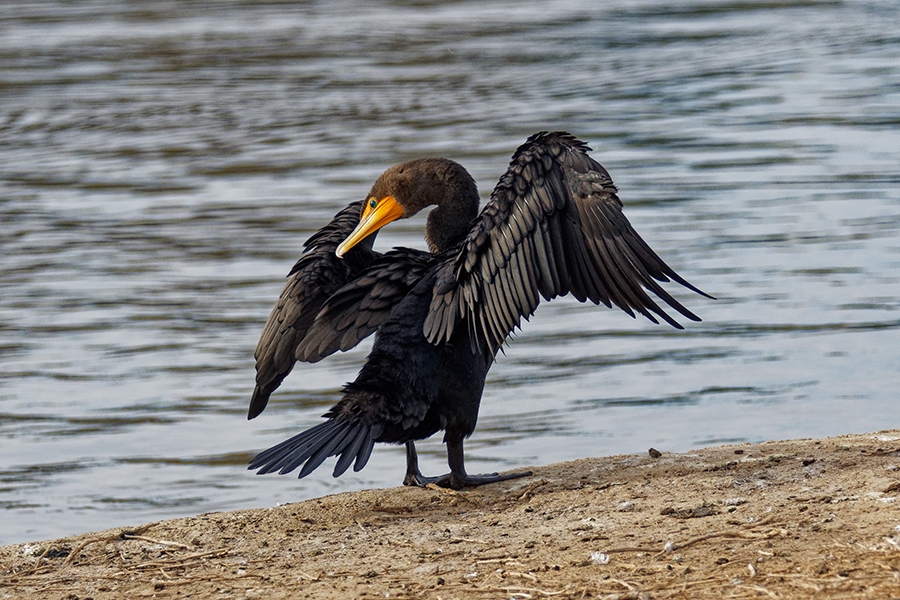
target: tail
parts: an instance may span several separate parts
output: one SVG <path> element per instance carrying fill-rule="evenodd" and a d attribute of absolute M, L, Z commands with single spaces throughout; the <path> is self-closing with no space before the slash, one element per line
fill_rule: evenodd
<path fill-rule="evenodd" d="M 260 475 L 277 471 L 281 474 L 289 473 L 306 461 L 299 474 L 299 478 L 305 477 L 321 465 L 324 460 L 330 456 L 339 456 L 332 476 L 337 477 L 344 473 L 355 459 L 354 471 L 358 472 L 365 466 L 371 454 L 375 439 L 380 433 L 381 426 L 368 424 L 361 420 L 350 421 L 346 419 L 332 417 L 327 421 L 303 432 L 257 455 L 251 462 L 248 468 L 252 470 L 257 469 Z"/>

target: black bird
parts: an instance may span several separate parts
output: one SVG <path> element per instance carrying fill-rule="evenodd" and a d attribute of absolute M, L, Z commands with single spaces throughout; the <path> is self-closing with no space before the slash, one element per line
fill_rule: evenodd
<path fill-rule="evenodd" d="M 658 285 L 672 280 L 710 299 L 667 266 L 630 226 L 608 172 L 588 155 L 589 147 L 566 132 L 541 132 L 530 137 L 516 152 L 481 214 L 475 181 L 461 165 L 448 159 L 430 158 L 410 161 L 388 169 L 378 178 L 365 200 L 353 202 L 309 239 L 265 327 L 255 353 L 257 376 L 248 419 L 261 414 L 270 396 L 298 361 L 316 362 L 338 350 L 346 351 L 374 332 L 375 343 L 356 380 L 345 386 L 341 400 L 323 416 L 328 420 L 257 455 L 248 467 L 262 473 L 291 471 L 303 464 L 299 477 L 305 477 L 330 456 L 339 456 L 333 475 L 340 476 L 353 462 L 356 472 L 365 466 L 375 442 L 407 444 L 406 486 L 433 483 L 457 489 L 524 476 L 531 473 L 468 475 L 464 469 L 463 442 L 474 430 L 486 375 L 498 350 L 523 317 L 530 318 L 541 300 L 569 294 L 582 301 L 615 305 L 633 317 L 636 311 L 657 324 L 657 316 L 677 329 L 683 328 L 648 295 L 648 290 L 687 319 L 701 320 Z M 380 255 L 372 249 L 376 231 L 393 220 L 410 217 L 428 206 L 436 206 L 428 215 L 425 234 L 431 252 L 400 247 Z M 419 472 L 414 442 L 441 430 L 445 432 L 450 474 L 427 478 Z"/>

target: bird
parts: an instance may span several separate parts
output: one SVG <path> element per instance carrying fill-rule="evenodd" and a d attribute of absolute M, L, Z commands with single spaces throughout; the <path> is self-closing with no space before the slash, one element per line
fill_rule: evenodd
<path fill-rule="evenodd" d="M 433 484 L 457 490 L 531 475 L 531 471 L 470 475 L 465 470 L 463 442 L 474 432 L 486 377 L 498 352 L 541 302 L 567 295 L 671 325 L 684 329 L 649 293 L 692 322 L 701 319 L 671 296 L 660 284 L 673 281 L 704 297 L 712 298 L 673 271 L 638 234 L 623 214 L 623 205 L 608 171 L 589 155 L 591 148 L 568 132 L 541 132 L 532 135 L 517 149 L 483 209 L 475 181 L 462 165 L 446 158 L 413 159 L 385 170 L 366 197 L 351 203 L 308 239 L 265 326 L 256 350 L 256 382 L 247 418 L 254 419 L 298 361 L 314 363 L 336 352 L 349 350 L 374 332 L 374 344 L 355 380 L 344 386 L 340 400 L 323 416 L 326 420 L 255 456 L 248 468 L 259 473 L 289 473 L 300 467 L 299 478 L 306 477 L 332 455 L 337 457 L 333 475 L 338 478 L 352 465 L 356 472 L 365 466 L 376 442 L 405 444 L 407 466 L 403 484 L 417 486 Z M 377 232 L 386 225 L 432 206 L 424 225 L 428 250 L 398 247 L 383 253 L 373 250 Z M 425 477 L 419 470 L 415 442 L 429 437 L 443 430 L 450 473 Z"/>

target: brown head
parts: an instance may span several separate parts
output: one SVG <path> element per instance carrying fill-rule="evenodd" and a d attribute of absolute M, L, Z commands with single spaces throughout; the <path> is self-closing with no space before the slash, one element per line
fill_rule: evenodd
<path fill-rule="evenodd" d="M 438 158 L 426 158 L 409 161 L 390 168 L 377 179 L 370 192 L 358 225 L 338 248 L 336 253 L 339 257 L 369 235 L 394 220 L 413 216 L 425 207 L 435 206 L 428 216 L 426 227 L 426 239 L 432 252 L 439 252 L 448 248 L 465 236 L 472 220 L 478 215 L 479 197 L 474 180 L 461 165 L 451 160 Z"/>

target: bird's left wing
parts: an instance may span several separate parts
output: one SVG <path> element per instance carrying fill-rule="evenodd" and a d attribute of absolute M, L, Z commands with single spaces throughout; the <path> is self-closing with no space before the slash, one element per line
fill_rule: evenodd
<path fill-rule="evenodd" d="M 666 292 L 658 282 L 675 281 L 700 294 L 708 296 L 680 277 L 644 242 L 625 217 L 615 187 L 607 171 L 587 154 L 589 147 L 569 134 L 540 132 L 527 140 L 515 153 L 511 163 L 455 257 L 448 259 L 439 267 L 430 310 L 424 326 L 425 336 L 434 344 L 449 340 L 458 322 L 466 318 L 477 339 L 497 349 L 523 318 L 531 316 L 542 298 L 547 300 L 570 293 L 580 300 L 615 305 L 632 316 L 636 311 L 656 323 L 655 314 L 676 328 L 682 327 L 649 296 L 648 290 L 689 320 L 700 319 Z"/>

